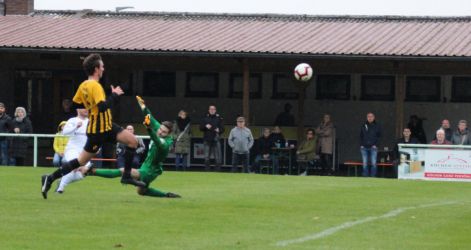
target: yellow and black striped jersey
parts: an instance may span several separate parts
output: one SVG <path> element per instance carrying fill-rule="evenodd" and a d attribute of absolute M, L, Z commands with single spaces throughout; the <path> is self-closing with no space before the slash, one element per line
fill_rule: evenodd
<path fill-rule="evenodd" d="M 112 130 L 112 116 L 110 108 L 106 107 L 104 110 L 99 108 L 99 104 L 103 102 L 104 104 L 106 101 L 106 96 L 103 88 L 99 82 L 95 80 L 87 80 L 81 83 L 74 97 L 73 98 L 73 102 L 84 106 L 89 112 L 89 122 L 87 128 L 87 134 L 97 134 L 106 132 Z"/>

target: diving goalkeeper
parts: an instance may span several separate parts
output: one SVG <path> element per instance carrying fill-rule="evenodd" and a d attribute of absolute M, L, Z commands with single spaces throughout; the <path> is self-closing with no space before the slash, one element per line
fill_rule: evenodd
<path fill-rule="evenodd" d="M 157 197 L 180 198 L 180 195 L 168 192 L 163 192 L 157 189 L 149 187 L 150 183 L 163 173 L 163 162 L 166 158 L 169 152 L 170 147 L 174 141 L 170 134 L 173 126 L 172 122 L 165 121 L 160 124 L 152 115 L 150 111 L 146 106 L 143 99 L 136 95 L 136 98 L 142 111 L 145 115 L 144 124 L 147 128 L 147 131 L 151 138 L 151 143 L 149 144 L 149 148 L 146 159 L 139 169 L 132 169 L 131 174 L 132 178 L 139 180 L 145 183 L 146 187 L 137 187 L 137 191 L 140 195 Z M 114 178 L 119 177 L 123 174 L 123 169 L 91 169 L 90 175 L 93 175 L 108 178 Z"/>

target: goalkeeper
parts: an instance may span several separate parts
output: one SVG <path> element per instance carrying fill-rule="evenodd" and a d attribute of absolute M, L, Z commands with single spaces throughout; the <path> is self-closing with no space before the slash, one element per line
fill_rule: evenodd
<path fill-rule="evenodd" d="M 146 159 L 139 169 L 132 169 L 131 174 L 132 178 L 140 180 L 147 185 L 144 187 L 137 187 L 137 192 L 141 195 L 159 197 L 178 198 L 182 197 L 180 195 L 168 192 L 163 192 L 157 189 L 149 187 L 150 183 L 156 179 L 163 171 L 162 165 L 169 152 L 169 149 L 173 142 L 172 136 L 170 134 L 173 126 L 172 122 L 165 121 L 161 124 L 154 118 L 145 104 L 143 99 L 138 96 L 135 96 L 145 116 L 144 125 L 147 127 L 147 131 L 151 138 L 151 141 Z M 114 178 L 119 177 L 123 174 L 123 169 L 91 169 L 90 175 L 93 175 L 108 178 Z"/>

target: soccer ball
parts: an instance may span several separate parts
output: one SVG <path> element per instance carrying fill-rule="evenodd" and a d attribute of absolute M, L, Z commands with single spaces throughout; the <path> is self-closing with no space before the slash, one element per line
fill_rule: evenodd
<path fill-rule="evenodd" d="M 297 65 L 294 70 L 294 77 L 299 81 L 309 81 L 311 78 L 313 74 L 313 70 L 311 66 L 309 64 L 305 63 L 301 63 Z"/>

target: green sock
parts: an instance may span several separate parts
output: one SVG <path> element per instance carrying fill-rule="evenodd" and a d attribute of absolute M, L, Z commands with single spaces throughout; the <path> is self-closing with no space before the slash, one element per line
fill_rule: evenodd
<path fill-rule="evenodd" d="M 167 194 L 157 189 L 152 188 L 148 188 L 146 193 L 145 194 L 146 196 L 161 197 L 165 197 L 166 195 Z"/>
<path fill-rule="evenodd" d="M 118 169 L 96 169 L 95 171 L 95 175 L 98 176 L 106 178 L 113 178 L 120 177 L 121 175 L 121 171 Z"/>

